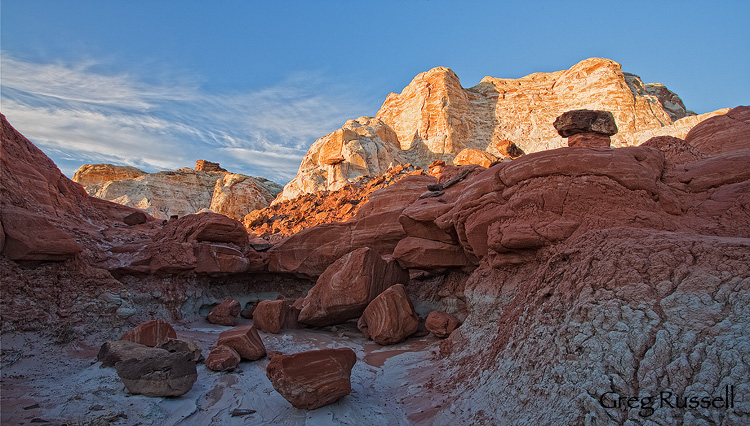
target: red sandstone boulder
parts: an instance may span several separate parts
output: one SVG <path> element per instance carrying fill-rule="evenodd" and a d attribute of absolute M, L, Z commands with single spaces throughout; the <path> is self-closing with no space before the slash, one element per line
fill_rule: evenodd
<path fill-rule="evenodd" d="M 351 392 L 351 371 L 356 361 L 356 354 L 350 348 L 328 349 L 310 351 L 289 355 L 274 355 L 267 367 L 267 376 L 276 390 L 296 408 L 312 410 L 330 404 L 347 395 Z"/>
<path fill-rule="evenodd" d="M 252 361 L 264 357 L 266 353 L 265 347 L 255 327 L 251 325 L 247 326 L 236 327 L 220 333 L 217 346 L 225 345 L 232 348 L 239 354 L 241 358 Z"/>
<path fill-rule="evenodd" d="M 451 210 L 453 206 L 441 198 L 436 198 L 432 197 L 419 200 L 404 209 L 398 219 L 404 231 L 408 236 L 440 241 L 446 243 L 453 243 L 457 242 L 457 235 L 447 233 L 437 225 L 436 219 Z"/>
<path fill-rule="evenodd" d="M 197 379 L 196 363 L 192 359 L 192 354 L 184 352 L 171 352 L 158 348 L 149 348 L 148 353 L 143 356 L 128 359 L 115 363 L 115 369 L 128 390 L 132 394 L 140 394 L 152 397 L 175 397 L 183 395 L 189 391 Z"/>
<path fill-rule="evenodd" d="M 120 340 L 126 340 L 142 344 L 147 346 L 154 347 L 166 342 L 170 338 L 176 338 L 176 332 L 169 323 L 158 319 L 144 322 L 123 334 Z"/>
<path fill-rule="evenodd" d="M 369 303 L 384 290 L 394 284 L 408 281 L 408 273 L 399 267 L 395 261 L 385 261 L 374 251 L 366 247 L 354 251 L 340 258 L 325 270 L 316 283 L 306 296 L 298 320 L 304 323 L 317 326 L 334 325 L 360 316 Z"/>
<path fill-rule="evenodd" d="M 205 362 L 206 367 L 215 371 L 225 371 L 233 369 L 240 363 L 241 359 L 240 355 L 231 347 L 224 345 L 218 345 L 210 351 L 209 355 Z"/>
<path fill-rule="evenodd" d="M 242 309 L 241 304 L 236 300 L 228 298 L 222 302 L 211 310 L 206 319 L 211 323 L 220 325 L 233 326 L 237 317 L 240 313 Z"/>
<path fill-rule="evenodd" d="M 419 319 L 410 300 L 407 295 L 402 284 L 396 284 L 387 289 L 372 301 L 367 307 L 358 322 L 358 327 L 368 339 L 373 339 L 377 344 L 386 345 L 399 343 L 417 331 L 419 324 Z"/>
<path fill-rule="evenodd" d="M 459 327 L 461 323 L 455 316 L 441 311 L 432 311 L 428 316 L 425 322 L 426 329 L 433 333 L 437 338 L 447 338 L 455 329 Z"/>
<path fill-rule="evenodd" d="M 290 300 L 267 300 L 261 301 L 257 304 L 252 317 L 254 326 L 260 330 L 269 333 L 278 333 L 281 329 L 288 328 L 299 328 L 298 319 L 300 309 L 295 308 Z"/>

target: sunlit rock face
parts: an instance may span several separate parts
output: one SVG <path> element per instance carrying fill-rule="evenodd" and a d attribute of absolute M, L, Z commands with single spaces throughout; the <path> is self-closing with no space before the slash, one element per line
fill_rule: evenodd
<path fill-rule="evenodd" d="M 267 207 L 282 189 L 279 185 L 265 179 L 227 172 L 219 164 L 198 159 L 196 169 L 184 168 L 172 171 L 163 171 L 155 173 L 146 173 L 132 167 L 117 166 L 109 164 L 82 165 L 72 179 L 84 186 L 89 195 L 144 210 L 155 218 L 166 219 L 173 215 L 182 216 L 208 210 L 240 220 L 251 211 Z"/>
<path fill-rule="evenodd" d="M 519 153 L 530 153 L 567 146 L 565 139 L 556 132 L 552 124 L 556 118 L 567 111 L 581 109 L 610 111 L 620 132 L 611 137 L 612 147 L 636 146 L 654 136 L 671 136 L 684 138 L 689 130 L 699 122 L 714 115 L 726 113 L 722 110 L 698 116 L 686 109 L 681 99 L 662 84 L 644 84 L 638 76 L 623 72 L 619 63 L 607 59 L 591 58 L 580 62 L 569 69 L 550 73 L 536 73 L 517 79 L 486 77 L 474 87 L 464 88 L 456 74 L 448 68 L 438 67 L 418 75 L 400 92 L 389 95 L 374 118 L 364 117 L 349 121 L 340 129 L 317 140 L 311 147 L 302 162 L 297 175 L 285 188 L 278 202 L 316 191 L 337 189 L 361 176 L 373 176 L 384 172 L 394 164 L 406 161 L 424 169 L 436 159 L 451 164 L 458 155 L 458 164 L 474 164 L 489 165 L 496 158 L 518 157 L 504 153 L 498 148 L 512 144 Z M 476 151 L 485 152 L 492 156 L 482 156 Z"/>

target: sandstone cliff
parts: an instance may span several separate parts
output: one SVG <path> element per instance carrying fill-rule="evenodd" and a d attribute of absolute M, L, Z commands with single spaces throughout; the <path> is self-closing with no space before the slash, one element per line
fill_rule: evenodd
<path fill-rule="evenodd" d="M 218 166 L 220 164 L 199 160 L 195 169 L 184 168 L 172 171 L 163 171 L 155 173 L 146 173 L 134 168 L 106 164 L 84 165 L 76 171 L 73 180 L 81 184 L 91 196 L 144 210 L 155 218 L 166 219 L 173 215 L 182 216 L 205 210 L 208 210 L 241 220 L 246 214 L 256 209 L 267 207 L 281 191 L 281 186 L 265 179 L 230 173 Z"/>
<path fill-rule="evenodd" d="M 442 160 L 450 164 L 460 152 L 469 149 L 461 158 L 461 164 L 466 164 L 466 157 L 485 165 L 496 159 L 501 160 L 510 156 L 502 148 L 513 142 L 522 152 L 530 153 L 562 147 L 564 142 L 551 125 L 555 118 L 567 110 L 590 109 L 612 111 L 619 131 L 612 139 L 613 147 L 636 146 L 654 136 L 671 136 L 683 138 L 695 124 L 713 115 L 725 113 L 724 110 L 698 116 L 686 109 L 680 98 L 661 84 L 644 84 L 638 76 L 622 72 L 620 64 L 606 59 L 592 58 L 583 61 L 566 70 L 550 73 L 536 73 L 517 79 L 486 77 L 476 86 L 466 89 L 461 86 L 458 76 L 448 68 L 439 67 L 417 75 L 400 94 L 390 93 L 374 118 L 363 117 L 349 121 L 339 130 L 317 140 L 305 156 L 296 177 L 286 185 L 278 201 L 287 200 L 302 194 L 325 190 L 335 190 L 363 175 L 373 176 L 384 172 L 393 165 L 407 162 L 423 168 L 435 160 Z M 478 155 L 477 150 L 490 155 Z"/>

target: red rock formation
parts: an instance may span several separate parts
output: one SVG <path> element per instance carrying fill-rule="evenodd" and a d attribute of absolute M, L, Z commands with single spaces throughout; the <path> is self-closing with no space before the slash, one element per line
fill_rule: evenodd
<path fill-rule="evenodd" d="M 221 168 L 219 163 L 212 162 L 204 160 L 197 160 L 196 163 L 195 170 L 199 171 L 208 172 L 227 172 L 227 169 Z"/>
<path fill-rule="evenodd" d="M 299 328 L 298 317 L 301 309 L 295 308 L 290 300 L 267 300 L 261 301 L 257 304 L 252 316 L 254 326 L 264 332 L 276 334 L 282 329 L 295 328 Z"/>
<path fill-rule="evenodd" d="M 410 300 L 407 295 L 402 284 L 395 284 L 379 295 L 367 306 L 358 322 L 358 329 L 368 338 L 381 345 L 389 345 L 401 342 L 417 331 L 419 324 L 419 319 Z"/>
<path fill-rule="evenodd" d="M 242 309 L 240 304 L 238 301 L 231 298 L 227 298 L 212 309 L 206 318 L 208 322 L 221 325 L 230 326 L 234 326 L 237 317 Z"/>
<path fill-rule="evenodd" d="M 209 355 L 205 362 L 206 367 L 214 371 L 225 371 L 234 369 L 241 361 L 240 355 L 231 347 L 224 345 L 218 345 L 210 351 Z"/>
<path fill-rule="evenodd" d="M 308 293 L 303 302 L 298 320 L 304 323 L 317 326 L 338 324 L 359 317 L 370 302 L 383 291 L 391 285 L 408 280 L 408 274 L 394 262 L 383 260 L 377 252 L 365 247 L 354 251 L 342 257 L 328 267 L 319 278 L 316 284 Z"/>
<path fill-rule="evenodd" d="M 460 326 L 460 321 L 453 315 L 440 311 L 432 311 L 426 319 L 425 324 L 426 329 L 434 334 L 437 338 L 447 338 L 454 330 Z"/>
<path fill-rule="evenodd" d="M 266 355 L 266 349 L 255 327 L 253 325 L 236 327 L 220 333 L 217 346 L 225 345 L 233 349 L 239 354 L 242 359 L 253 361 L 261 358 Z"/>
<path fill-rule="evenodd" d="M 176 332 L 170 324 L 164 321 L 156 319 L 158 320 L 151 320 L 140 324 L 122 335 L 121 340 L 126 340 L 152 347 L 157 346 L 165 342 L 170 338 L 176 338 Z"/>
<path fill-rule="evenodd" d="M 269 262 L 268 267 L 271 272 L 289 272 L 311 276 L 319 276 L 332 263 L 341 257 L 359 248 L 368 247 L 383 255 L 390 254 L 400 239 L 406 236 L 397 220 L 405 207 L 417 200 L 427 185 L 437 182 L 434 177 L 416 175 L 407 177 L 370 195 L 369 200 L 357 213 L 352 220 L 342 223 L 334 223 L 304 230 L 277 244 L 268 253 Z"/>
<path fill-rule="evenodd" d="M 351 392 L 351 371 L 356 361 L 356 355 L 350 348 L 328 349 L 310 351 L 289 355 L 274 355 L 267 367 L 267 375 L 275 389 L 296 408 L 312 410 L 332 403 L 347 395 Z"/>
<path fill-rule="evenodd" d="M 740 106 L 730 110 L 724 115 L 712 117 L 696 125 L 685 137 L 685 141 L 705 154 L 714 155 L 750 149 L 750 110 L 750 106 Z"/>

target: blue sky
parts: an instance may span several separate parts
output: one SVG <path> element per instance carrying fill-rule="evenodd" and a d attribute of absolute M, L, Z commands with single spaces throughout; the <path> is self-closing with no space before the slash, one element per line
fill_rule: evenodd
<path fill-rule="evenodd" d="M 687 107 L 699 113 L 750 103 L 750 84 L 747 77 L 750 66 L 750 0 L 707 3 L 702 1 L 454 1 L 424 0 L 380 1 L 112 1 L 2 0 L 0 7 L 0 32 L 2 97 L 0 108 L 12 124 L 48 154 L 69 177 L 83 163 L 105 162 L 132 165 L 148 171 L 193 167 L 197 159 L 217 161 L 231 171 L 266 177 L 283 184 L 292 178 L 305 151 L 317 138 L 340 127 L 349 117 L 374 116 L 389 92 L 400 92 L 416 74 L 437 66 L 448 66 L 456 72 L 465 88 L 475 85 L 486 75 L 507 78 L 565 69 L 588 57 L 605 57 L 621 63 L 624 71 L 638 74 L 646 82 L 660 82 L 681 96 Z"/>

